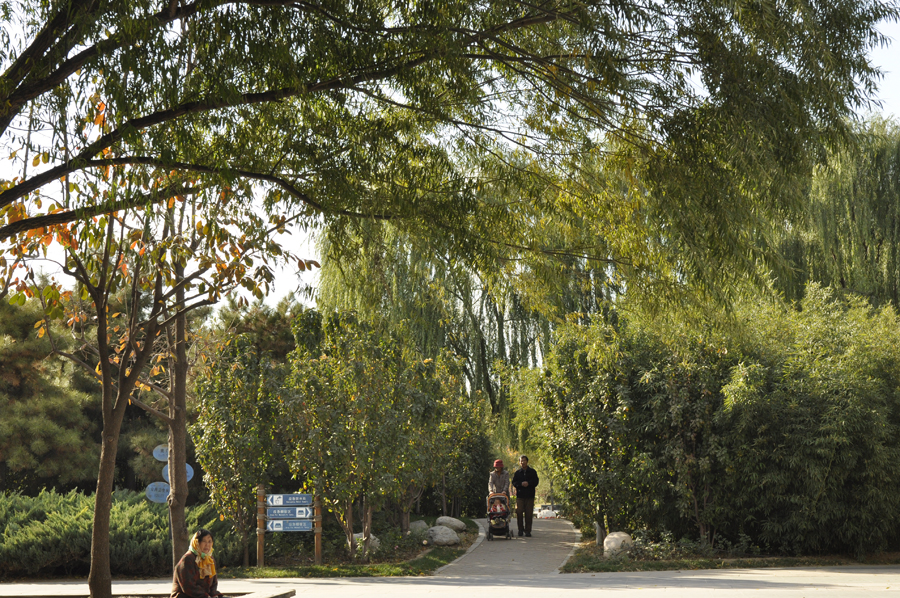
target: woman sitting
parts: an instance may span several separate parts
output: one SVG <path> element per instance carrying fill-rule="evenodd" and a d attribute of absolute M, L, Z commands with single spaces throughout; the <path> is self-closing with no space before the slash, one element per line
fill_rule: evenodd
<path fill-rule="evenodd" d="M 217 589 L 217 579 L 214 559 L 212 558 L 213 538 L 210 532 L 204 529 L 199 529 L 194 535 L 190 544 L 190 549 L 184 555 L 176 566 L 173 577 L 173 583 L 171 598 L 210 598 L 224 596 Z"/>

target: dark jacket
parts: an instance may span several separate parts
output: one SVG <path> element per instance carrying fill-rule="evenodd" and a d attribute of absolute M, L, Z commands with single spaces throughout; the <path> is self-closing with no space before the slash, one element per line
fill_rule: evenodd
<path fill-rule="evenodd" d="M 170 598 L 200 598 L 217 597 L 222 595 L 217 589 L 217 576 L 202 578 L 194 554 L 188 550 L 176 566 L 173 577 L 173 586 Z"/>
<path fill-rule="evenodd" d="M 528 466 L 527 470 L 521 468 L 514 473 L 512 484 L 516 489 L 516 493 L 517 497 L 526 498 L 535 498 L 535 490 L 539 483 L 539 479 L 536 471 L 532 468 Z M 529 482 L 527 487 L 522 487 L 522 482 Z"/>

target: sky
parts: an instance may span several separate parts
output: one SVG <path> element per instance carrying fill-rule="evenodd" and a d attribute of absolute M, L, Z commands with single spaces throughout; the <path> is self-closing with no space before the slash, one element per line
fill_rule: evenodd
<path fill-rule="evenodd" d="M 882 113 L 900 119 L 900 23 L 887 23 L 883 22 L 879 28 L 881 32 L 893 39 L 888 47 L 874 50 L 871 55 L 873 64 L 881 69 L 884 73 L 884 78 L 881 82 L 877 96 L 882 103 Z"/>

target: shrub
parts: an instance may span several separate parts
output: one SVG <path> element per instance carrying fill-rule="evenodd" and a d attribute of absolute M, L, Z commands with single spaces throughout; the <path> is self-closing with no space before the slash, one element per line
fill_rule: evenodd
<path fill-rule="evenodd" d="M 89 569 L 91 531 L 94 503 L 93 496 L 72 492 L 61 494 L 51 491 L 43 491 L 36 497 L 28 497 L 17 494 L 0 494 L 0 577 L 68 575 L 85 574 Z M 142 493 L 118 491 L 113 496 L 110 526 L 110 548 L 111 570 L 114 575 L 166 575 L 171 572 L 171 543 L 169 537 L 167 508 L 164 504 L 150 503 Z M 187 519 L 189 530 L 204 527 L 215 535 L 215 556 L 219 566 L 236 564 L 241 556 L 239 543 L 208 503 L 189 509 Z"/>

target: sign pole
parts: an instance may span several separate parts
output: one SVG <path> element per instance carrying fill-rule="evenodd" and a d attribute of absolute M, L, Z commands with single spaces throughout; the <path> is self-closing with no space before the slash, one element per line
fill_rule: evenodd
<path fill-rule="evenodd" d="M 257 567 L 264 567 L 264 540 L 266 528 L 265 518 L 266 514 L 266 502 L 264 484 L 258 484 L 257 489 Z"/>
<path fill-rule="evenodd" d="M 314 518 L 315 560 L 315 565 L 322 565 L 322 512 L 321 503 L 319 495 L 315 495 L 314 502 Z"/>

